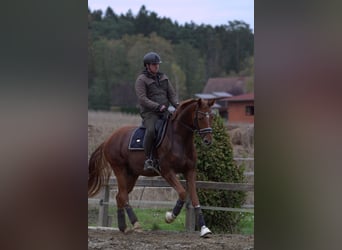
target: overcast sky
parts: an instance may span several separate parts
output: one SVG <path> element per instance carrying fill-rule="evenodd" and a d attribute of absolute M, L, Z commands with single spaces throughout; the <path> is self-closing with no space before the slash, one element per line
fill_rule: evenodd
<path fill-rule="evenodd" d="M 167 17 L 174 21 L 176 21 L 180 24 L 189 23 L 192 21 L 197 24 L 208 24 L 213 26 L 226 24 L 230 21 L 236 20 L 243 21 L 251 26 L 250 27 L 254 32 L 254 0 L 119 0 L 88 0 L 88 6 L 91 11 L 101 9 L 104 13 L 108 6 L 110 6 L 116 14 L 126 14 L 130 8 L 134 16 L 137 14 L 142 5 L 144 5 L 148 11 L 153 11 L 157 13 L 159 17 Z"/>

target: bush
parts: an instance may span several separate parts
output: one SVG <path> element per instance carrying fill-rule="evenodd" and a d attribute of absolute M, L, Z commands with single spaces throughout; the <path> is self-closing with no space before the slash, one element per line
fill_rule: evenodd
<path fill-rule="evenodd" d="M 233 151 L 229 136 L 227 132 L 222 119 L 220 116 L 216 115 L 213 120 L 212 129 L 213 127 L 213 143 L 209 146 L 203 145 L 199 136 L 195 135 L 195 144 L 198 155 L 197 164 L 197 180 L 205 181 L 226 182 L 232 182 L 241 183 L 245 181 L 243 172 L 245 172 L 243 168 L 237 166 L 236 162 L 233 159 Z M 201 206 L 206 206 L 229 207 L 236 208 L 241 207 L 245 201 L 246 193 L 242 191 L 197 190 Z M 214 232 L 223 232 L 236 233 L 239 229 L 238 225 L 242 217 L 241 213 L 209 210 L 203 210 L 203 212 L 207 226 Z"/>

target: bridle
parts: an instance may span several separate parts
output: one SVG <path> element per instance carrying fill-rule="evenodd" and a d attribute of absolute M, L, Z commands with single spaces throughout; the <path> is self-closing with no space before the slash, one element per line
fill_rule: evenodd
<path fill-rule="evenodd" d="M 198 133 L 203 139 L 203 136 L 209 133 L 212 133 L 212 128 L 210 127 L 204 128 L 200 128 L 199 125 L 198 118 L 198 114 L 202 114 L 203 115 L 209 120 L 210 116 L 210 113 L 208 112 L 203 112 L 198 110 L 198 105 L 196 105 L 195 116 L 193 122 L 194 127 L 192 127 L 186 124 L 180 120 L 178 120 L 182 126 L 193 132 L 194 132 Z"/>
<path fill-rule="evenodd" d="M 210 116 L 210 113 L 208 112 L 203 112 L 198 110 L 198 108 L 197 106 L 195 113 L 194 123 L 195 127 L 195 132 L 197 132 L 200 136 L 204 135 L 208 133 L 212 133 L 212 128 L 210 127 L 200 129 L 199 127 L 198 120 L 198 114 L 203 114 L 206 118 L 207 119 L 209 120 Z"/>

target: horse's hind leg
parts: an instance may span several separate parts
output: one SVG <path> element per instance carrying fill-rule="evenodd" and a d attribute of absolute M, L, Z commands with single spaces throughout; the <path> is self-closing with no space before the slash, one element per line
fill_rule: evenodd
<path fill-rule="evenodd" d="M 127 213 L 128 217 L 130 221 L 134 227 L 134 229 L 140 229 L 140 227 L 137 218 L 130 205 L 129 204 L 128 193 L 131 192 L 137 179 L 137 176 L 128 176 L 127 174 L 120 172 L 121 173 L 116 172 L 117 181 L 118 185 L 118 194 L 116 195 L 117 205 L 117 212 L 118 224 L 119 230 L 123 232 L 128 232 L 125 217 L 125 210 Z"/>
<path fill-rule="evenodd" d="M 128 200 L 127 203 L 125 205 L 125 209 L 127 214 L 130 221 L 133 226 L 133 230 L 136 231 L 141 231 L 141 227 L 135 214 L 131 206 L 130 207 Z M 128 176 L 127 181 L 127 193 L 129 194 L 133 189 L 135 184 L 138 177 L 139 176 Z"/>
<path fill-rule="evenodd" d="M 125 179 L 125 175 L 127 175 L 121 171 L 114 169 L 115 174 L 117 179 L 118 191 L 117 196 L 116 194 L 117 208 L 117 213 L 118 227 L 121 232 L 125 232 L 127 227 L 126 223 L 125 214 L 125 208 L 124 210 L 125 205 L 128 201 L 128 194 L 127 187 Z"/>

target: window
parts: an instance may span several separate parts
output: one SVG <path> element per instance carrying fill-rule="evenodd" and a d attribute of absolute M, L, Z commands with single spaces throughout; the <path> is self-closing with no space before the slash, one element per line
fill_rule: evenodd
<path fill-rule="evenodd" d="M 246 116 L 254 116 L 254 106 L 246 106 L 245 108 L 245 112 Z"/>

